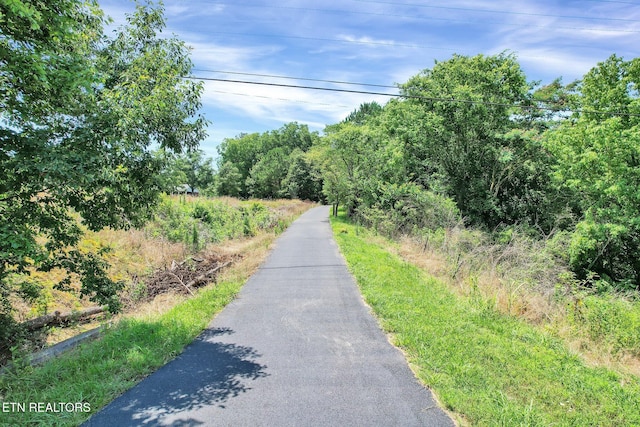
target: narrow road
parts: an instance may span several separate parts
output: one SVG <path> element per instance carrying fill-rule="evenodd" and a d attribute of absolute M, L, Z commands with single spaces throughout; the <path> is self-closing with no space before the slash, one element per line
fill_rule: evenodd
<path fill-rule="evenodd" d="M 401 352 L 391 345 L 364 303 L 333 238 L 328 220 L 329 208 L 321 207 L 310 210 L 297 220 L 278 240 L 268 259 L 243 288 L 239 295 L 182 354 L 121 396 L 89 420 L 87 426 L 131 426 L 135 425 L 206 426 L 449 426 L 455 425 L 434 401 L 429 391 L 420 385 L 411 372 Z"/>

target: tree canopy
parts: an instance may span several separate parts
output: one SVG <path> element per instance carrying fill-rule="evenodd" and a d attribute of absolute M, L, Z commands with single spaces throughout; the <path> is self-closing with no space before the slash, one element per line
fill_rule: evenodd
<path fill-rule="evenodd" d="M 315 132 L 310 132 L 307 126 L 293 122 L 286 124 L 278 130 L 262 133 L 242 134 L 235 138 L 226 139 L 219 147 L 219 171 L 217 177 L 217 186 L 218 194 L 239 196 L 245 198 L 251 197 L 262 198 L 307 198 L 311 200 L 319 200 L 323 197 L 320 191 L 322 178 L 312 162 L 306 158 L 308 152 L 319 141 L 319 135 Z"/>
<path fill-rule="evenodd" d="M 116 293 L 120 285 L 109 279 L 99 254 L 83 252 L 75 247 L 82 232 L 75 215 L 81 216 L 83 226 L 95 231 L 104 227 L 124 228 L 141 224 L 150 216 L 159 191 L 158 174 L 161 165 L 150 152 L 153 145 L 177 152 L 195 147 L 204 136 L 205 120 L 197 114 L 202 86 L 180 77 L 190 74 L 189 49 L 178 39 L 159 35 L 164 27 L 162 6 L 140 5 L 110 39 L 103 34 L 104 17 L 95 1 L 64 0 L 53 2 L 14 0 L 0 2 L 0 104 L 2 115 L 0 122 L 0 221 L 0 290 L 4 314 L 9 310 L 8 295 L 15 291 L 37 290 L 28 280 L 28 271 L 61 268 L 82 281 L 81 293 L 113 310 L 119 309 Z M 70 282 L 69 276 L 56 286 L 64 289 Z"/>
<path fill-rule="evenodd" d="M 545 145 L 554 155 L 558 163 L 553 176 L 558 184 L 569 189 L 579 196 L 577 203 L 581 212 L 571 243 L 571 263 L 580 276 L 585 277 L 591 272 L 618 282 L 626 283 L 640 290 L 640 220 L 638 208 L 640 201 L 640 59 L 626 61 L 614 55 L 587 72 L 578 89 L 580 94 L 575 100 L 578 111 L 554 130 L 546 134 Z"/>
<path fill-rule="evenodd" d="M 580 81 L 564 85 L 560 78 L 544 86 L 529 82 L 514 55 L 502 54 L 491 56 L 479 55 L 471 57 L 456 55 L 421 72 L 399 86 L 405 99 L 392 100 L 382 107 L 364 104 L 340 123 L 328 126 L 313 155 L 323 172 L 325 197 L 334 205 L 346 204 L 348 214 L 375 226 L 385 228 L 394 223 L 396 232 L 411 232 L 412 228 L 436 227 L 454 223 L 458 211 L 465 223 L 491 232 L 514 226 L 525 227 L 530 233 L 544 238 L 560 230 L 571 235 L 568 258 L 578 278 L 586 280 L 604 279 L 624 289 L 640 287 L 640 220 L 638 214 L 640 180 L 640 128 L 640 62 L 636 59 L 626 61 L 614 55 L 596 66 Z"/>

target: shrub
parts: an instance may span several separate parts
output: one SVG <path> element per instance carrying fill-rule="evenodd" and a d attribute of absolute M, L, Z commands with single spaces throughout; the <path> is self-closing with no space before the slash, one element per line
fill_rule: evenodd
<path fill-rule="evenodd" d="M 375 202 L 372 206 L 360 206 L 357 210 L 357 214 L 360 220 L 384 234 L 392 236 L 402 234 L 414 234 L 419 230 L 436 230 L 442 228 L 452 228 L 461 222 L 460 214 L 453 200 L 426 190 L 413 183 L 400 184 L 383 184 Z"/>

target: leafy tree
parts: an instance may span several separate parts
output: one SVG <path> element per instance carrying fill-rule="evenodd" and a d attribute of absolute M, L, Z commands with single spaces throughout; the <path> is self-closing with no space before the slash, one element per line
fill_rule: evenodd
<path fill-rule="evenodd" d="M 340 123 L 325 127 L 325 136 L 316 149 L 313 158 L 323 172 L 323 192 L 326 198 L 333 206 L 335 215 L 339 205 L 345 204 L 348 216 L 355 214 L 359 206 L 370 207 L 375 201 L 383 182 L 398 182 L 403 180 L 404 170 L 396 141 L 390 139 L 378 122 L 383 110 L 378 103 L 373 102 L 363 104 Z"/>
<path fill-rule="evenodd" d="M 361 104 L 359 108 L 355 110 L 346 117 L 344 121 L 346 123 L 350 123 L 358 125 L 362 125 L 369 121 L 374 117 L 379 115 L 383 111 L 383 107 L 375 101 L 370 102 Z"/>
<path fill-rule="evenodd" d="M 409 164 L 409 175 L 419 181 L 422 174 L 438 179 L 439 183 L 424 183 L 428 187 L 435 185 L 443 188 L 454 200 L 466 218 L 472 223 L 493 227 L 501 223 L 536 221 L 534 213 L 528 211 L 538 205 L 545 189 L 540 187 L 546 180 L 544 163 L 549 159 L 542 153 L 539 138 L 525 126 L 530 120 L 523 120 L 527 110 L 522 108 L 532 106 L 530 91 L 531 87 L 513 55 L 500 54 L 495 56 L 483 56 L 467 57 L 455 55 L 448 61 L 436 63 L 433 69 L 427 69 L 401 86 L 403 94 L 413 98 L 403 102 L 399 112 L 413 120 L 405 121 L 406 134 L 400 136 L 408 157 L 413 159 Z"/>
<path fill-rule="evenodd" d="M 546 134 L 545 145 L 556 157 L 558 162 L 555 174 L 558 183 L 575 192 L 578 196 L 577 200 L 582 211 L 582 217 L 576 226 L 570 249 L 571 264 L 583 279 L 594 272 L 601 277 L 622 283 L 626 282 L 640 290 L 640 260 L 637 255 L 640 251 L 640 220 L 638 213 L 640 198 L 640 60 L 625 61 L 621 58 L 613 55 L 587 73 L 579 87 L 580 95 L 578 101 L 581 110 L 555 130 Z"/>
<path fill-rule="evenodd" d="M 279 197 L 281 192 L 281 185 L 286 175 L 288 168 L 287 156 L 282 146 L 271 150 L 265 155 L 251 168 L 249 177 L 246 184 L 250 195 L 256 198 L 266 198 L 270 199 Z"/>
<path fill-rule="evenodd" d="M 160 171 L 158 175 L 158 184 L 161 190 L 166 193 L 169 194 L 176 192 L 179 186 L 185 184 L 187 180 L 186 174 L 181 169 L 174 167 L 177 160 L 177 153 L 169 152 L 163 149 L 159 149 L 152 152 L 154 159 L 154 161 L 161 165 Z"/>
<path fill-rule="evenodd" d="M 0 122 L 0 220 L 0 292 L 4 301 L 3 315 L 9 313 L 8 295 L 15 291 L 14 285 L 19 282 L 34 289 L 28 280 L 15 280 L 16 274 L 28 277 L 29 271 L 62 268 L 70 274 L 57 287 L 66 288 L 72 275 L 80 277 L 82 294 L 114 311 L 118 309 L 116 294 L 120 286 L 106 275 L 106 265 L 97 254 L 87 253 L 76 248 L 82 232 L 73 212 L 80 214 L 83 224 L 93 231 L 106 226 L 120 228 L 139 225 L 148 218 L 159 191 L 157 176 L 161 165 L 149 150 L 152 144 L 174 151 L 195 147 L 204 135 L 205 120 L 197 115 L 201 86 L 181 78 L 192 68 L 187 49 L 178 39 L 159 37 L 164 25 L 162 7 L 140 6 L 128 18 L 128 25 L 120 28 L 113 39 L 103 37 L 103 16 L 95 1 L 64 0 L 53 2 L 13 0 L 0 2 L 0 104 L 2 115 Z"/>
<path fill-rule="evenodd" d="M 306 200 L 320 200 L 322 186 L 322 182 L 319 171 L 314 167 L 313 163 L 308 160 L 304 152 L 299 149 L 295 149 L 289 157 L 289 168 L 285 177 L 282 183 L 282 194 L 290 198 Z"/>
<path fill-rule="evenodd" d="M 203 190 L 213 184 L 214 178 L 214 171 L 211 158 L 207 158 L 203 150 L 192 150 L 178 156 L 170 167 L 183 175 L 186 180 L 180 184 L 187 184 L 193 190 L 198 189 Z"/>
<path fill-rule="evenodd" d="M 224 140 L 218 147 L 219 159 L 219 164 L 221 165 L 229 163 L 235 166 L 241 175 L 240 182 L 240 195 L 246 198 L 249 194 L 246 184 L 248 178 L 252 167 L 257 163 L 259 158 L 263 153 L 263 144 L 261 135 L 257 133 L 251 134 L 241 134 L 235 138 L 229 138 Z"/>
<path fill-rule="evenodd" d="M 225 140 L 218 149 L 220 155 L 219 164 L 222 165 L 227 163 L 234 164 L 241 176 L 240 197 L 265 197 L 269 198 L 287 196 L 289 192 L 281 186 L 288 172 L 289 158 L 296 151 L 307 152 L 319 138 L 316 132 L 310 132 L 307 126 L 293 122 L 286 124 L 280 129 L 260 134 L 242 134 L 235 138 Z M 318 200 L 318 195 L 313 198 Z"/>
<path fill-rule="evenodd" d="M 229 161 L 220 167 L 215 177 L 215 186 L 216 194 L 234 197 L 239 197 L 241 193 L 242 176 L 236 165 Z"/>

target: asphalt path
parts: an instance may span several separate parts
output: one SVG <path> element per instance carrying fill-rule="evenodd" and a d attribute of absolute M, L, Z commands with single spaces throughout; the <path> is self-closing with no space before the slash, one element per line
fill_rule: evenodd
<path fill-rule="evenodd" d="M 243 287 L 237 299 L 227 306 L 183 353 L 97 413 L 87 422 L 87 426 L 408 426 L 450 426 L 455 424 L 437 405 L 429 391 L 419 384 L 400 351 L 391 345 L 364 303 L 333 238 L 328 219 L 328 207 L 319 207 L 306 212 L 279 238 L 267 260 Z"/>

